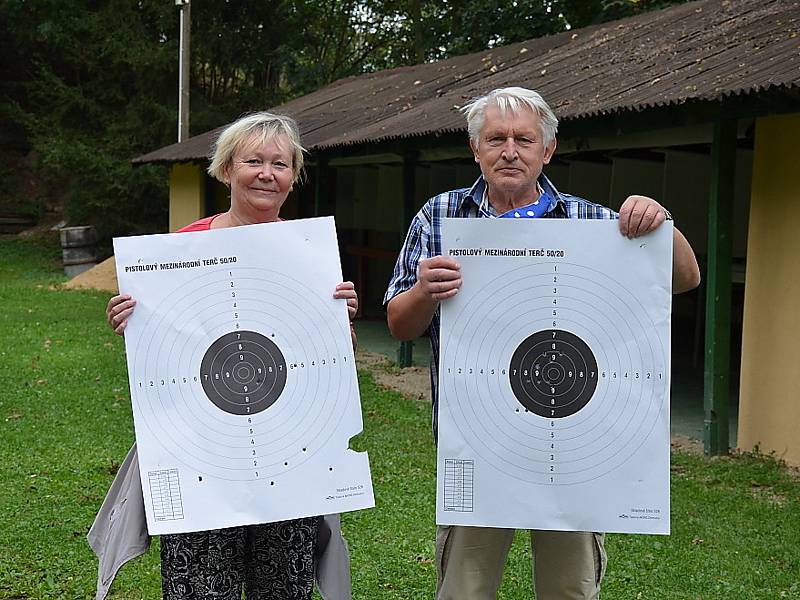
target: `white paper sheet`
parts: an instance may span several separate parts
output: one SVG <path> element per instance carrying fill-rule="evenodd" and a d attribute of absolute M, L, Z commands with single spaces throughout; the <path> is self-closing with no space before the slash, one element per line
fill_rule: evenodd
<path fill-rule="evenodd" d="M 629 241 L 619 233 L 617 221 L 529 219 L 445 219 L 443 227 L 443 253 L 460 261 L 464 285 L 454 298 L 442 303 L 437 498 L 437 523 L 514 528 L 668 534 L 670 529 L 669 474 L 669 403 L 672 225 L 670 221 L 649 235 Z"/>
<path fill-rule="evenodd" d="M 345 301 L 332 299 L 333 290 L 342 278 L 333 218 L 317 218 L 206 231 L 119 238 L 114 240 L 119 287 L 138 301 L 124 334 L 148 530 L 152 534 L 189 532 L 348 511 L 375 506 L 367 454 L 348 450 L 348 441 L 362 430 L 360 401 Z"/>

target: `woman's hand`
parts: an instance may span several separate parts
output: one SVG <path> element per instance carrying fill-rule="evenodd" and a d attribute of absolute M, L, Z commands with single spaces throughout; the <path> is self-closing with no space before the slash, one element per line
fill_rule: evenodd
<path fill-rule="evenodd" d="M 106 311 L 107 321 L 116 334 L 123 335 L 128 319 L 133 312 L 136 302 L 129 294 L 122 294 L 113 297 L 109 300 Z"/>
<path fill-rule="evenodd" d="M 338 284 L 335 289 L 333 297 L 337 299 L 346 299 L 349 319 L 352 322 L 358 311 L 358 297 L 352 282 L 347 281 Z"/>
<path fill-rule="evenodd" d="M 347 281 L 338 284 L 335 289 L 333 297 L 337 299 L 346 299 L 348 312 L 348 316 L 350 321 L 350 331 L 354 351 L 357 344 L 356 334 L 353 325 L 353 320 L 357 314 L 358 310 L 358 297 L 352 282 Z"/>

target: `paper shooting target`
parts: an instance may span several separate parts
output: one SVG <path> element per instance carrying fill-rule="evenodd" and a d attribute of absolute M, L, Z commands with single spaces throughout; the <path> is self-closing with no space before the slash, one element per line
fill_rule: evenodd
<path fill-rule="evenodd" d="M 511 268 L 475 289 L 468 289 L 469 280 L 465 275 L 461 301 L 443 309 L 443 325 L 448 324 L 440 361 L 440 456 L 450 457 L 442 451 L 442 428 L 452 428 L 471 448 L 453 458 L 474 458 L 511 478 L 537 485 L 569 485 L 597 479 L 625 464 L 662 421 L 662 408 L 668 397 L 661 390 L 667 376 L 668 351 L 658 334 L 658 329 L 642 303 L 609 274 L 601 270 L 563 261 L 542 261 Z"/>
<path fill-rule="evenodd" d="M 511 359 L 508 371 L 512 390 L 517 399 L 526 409 L 543 417 L 559 418 L 571 415 L 583 408 L 592 397 L 597 384 L 597 378 L 588 375 L 597 372 L 597 364 L 591 349 L 578 337 L 567 331 L 552 329 L 537 332 L 525 339 L 516 349 Z"/>
<path fill-rule="evenodd" d="M 272 406 L 279 397 L 285 386 L 287 369 L 286 361 L 277 345 L 268 338 L 256 332 L 250 331 L 236 331 L 223 335 L 212 344 L 206 352 L 201 362 L 200 373 L 201 382 L 206 396 L 219 408 L 229 413 L 242 415 L 255 414 Z"/>
<path fill-rule="evenodd" d="M 159 441 L 166 453 L 200 480 L 208 477 L 235 481 L 262 480 L 278 486 L 281 475 L 292 471 L 325 449 L 351 401 L 358 394 L 354 377 L 341 376 L 341 369 L 352 369 L 352 349 L 341 334 L 342 305 L 322 300 L 300 280 L 288 274 L 267 269 L 231 265 L 205 270 L 165 295 L 155 311 L 137 305 L 135 317 L 146 321 L 143 334 L 129 353 L 137 378 L 132 384 L 137 400 L 133 409 L 137 427 L 147 428 Z"/>

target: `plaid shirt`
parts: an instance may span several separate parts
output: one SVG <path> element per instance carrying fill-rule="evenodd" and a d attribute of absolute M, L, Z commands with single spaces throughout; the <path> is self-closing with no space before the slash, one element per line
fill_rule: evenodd
<path fill-rule="evenodd" d="M 485 180 L 481 175 L 472 187 L 445 192 L 434 197 L 425 204 L 413 219 L 390 280 L 384 299 L 384 305 L 397 295 L 413 287 L 417 280 L 417 268 L 420 260 L 441 254 L 441 220 L 446 217 L 475 218 L 494 218 L 499 216 L 489 202 L 482 202 L 486 189 Z M 539 178 L 539 185 L 553 199 L 549 208 L 542 218 L 601 219 L 605 220 L 618 219 L 618 214 L 610 209 L 574 196 L 559 193 L 543 173 Z M 434 437 L 438 427 L 438 374 L 440 335 L 440 310 L 438 307 L 428 328 L 432 352 L 430 365 L 433 408 L 432 412 Z"/>

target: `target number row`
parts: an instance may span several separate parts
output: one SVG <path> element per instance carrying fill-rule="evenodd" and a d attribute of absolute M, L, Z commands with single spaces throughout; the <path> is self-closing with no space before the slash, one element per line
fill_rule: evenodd
<path fill-rule="evenodd" d="M 619 371 L 615 370 L 608 372 L 604 370 L 600 372 L 599 379 L 620 379 L 649 380 L 654 379 L 663 380 L 664 375 L 663 372 L 657 372 L 647 371 L 643 372 L 637 371 Z M 498 369 L 478 366 L 472 367 L 464 366 L 460 367 L 447 368 L 447 374 L 464 375 L 487 375 L 491 376 L 496 375 L 504 376 L 510 371 L 511 376 L 518 376 L 518 369 Z M 577 378 L 582 378 L 586 377 L 585 371 L 578 371 Z M 595 371 L 589 371 L 589 378 L 592 379 L 596 376 Z M 522 369 L 522 376 L 527 377 L 529 374 L 527 369 Z M 534 376 L 539 376 L 540 374 L 538 370 L 534 370 Z M 569 371 L 567 376 L 572 377 L 573 373 Z"/>

